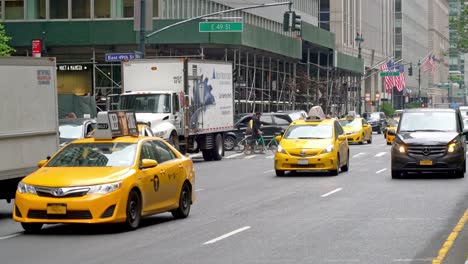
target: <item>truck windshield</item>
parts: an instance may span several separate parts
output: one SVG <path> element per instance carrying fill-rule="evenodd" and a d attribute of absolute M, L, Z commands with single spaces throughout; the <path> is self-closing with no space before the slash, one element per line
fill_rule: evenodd
<path fill-rule="evenodd" d="M 133 110 L 137 113 L 170 113 L 170 94 L 132 94 L 130 95 L 123 95 L 120 99 L 119 109 L 126 110 Z"/>

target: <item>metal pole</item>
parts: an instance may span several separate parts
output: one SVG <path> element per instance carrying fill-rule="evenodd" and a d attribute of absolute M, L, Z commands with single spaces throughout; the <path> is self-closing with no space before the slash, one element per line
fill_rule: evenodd
<path fill-rule="evenodd" d="M 418 64 L 418 106 L 421 107 L 421 66 L 420 68 L 421 64 L 420 60 L 419 59 Z"/>
<path fill-rule="evenodd" d="M 144 58 L 146 54 L 145 53 L 145 39 L 146 41 L 145 32 L 145 19 L 145 1 L 147 0 L 140 0 L 140 29 L 139 36 L 140 34 L 139 45 L 139 49 L 141 53 L 142 58 Z"/>

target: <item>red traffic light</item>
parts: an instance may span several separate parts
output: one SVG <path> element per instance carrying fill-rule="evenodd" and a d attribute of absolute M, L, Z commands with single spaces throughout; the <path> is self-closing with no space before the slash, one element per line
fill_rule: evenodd
<path fill-rule="evenodd" d="M 368 102 L 370 103 L 370 106 L 373 106 L 373 101 Z"/>

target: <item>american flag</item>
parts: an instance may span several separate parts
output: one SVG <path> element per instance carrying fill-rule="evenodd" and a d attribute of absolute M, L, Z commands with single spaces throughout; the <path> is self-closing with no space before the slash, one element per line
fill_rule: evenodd
<path fill-rule="evenodd" d="M 423 63 L 423 71 L 425 72 L 431 69 L 431 74 L 434 74 L 435 70 L 435 59 L 436 61 L 435 55 L 431 52 L 425 59 Z"/>
<path fill-rule="evenodd" d="M 399 76 L 385 76 L 384 79 L 385 88 L 387 92 L 387 93 L 391 93 L 394 86 L 398 91 L 402 91 L 405 87 L 405 76 L 404 65 L 402 64 L 396 64 L 391 60 L 390 60 L 382 65 L 381 64 L 381 68 L 382 72 L 399 72 Z"/>
<path fill-rule="evenodd" d="M 394 85 L 394 82 L 393 77 L 387 76 L 383 78 L 385 79 L 384 80 L 385 88 L 387 92 L 387 93 L 391 93 L 391 90 Z M 388 72 L 392 70 L 393 70 L 394 65 L 393 60 L 390 59 L 387 63 L 382 64 L 381 67 L 382 72 Z"/>
<path fill-rule="evenodd" d="M 401 91 L 405 89 L 405 74 L 404 65 L 402 64 L 397 64 L 395 67 L 396 71 L 400 72 L 399 73 L 399 76 L 391 77 L 394 78 L 394 83 L 398 91 Z"/>

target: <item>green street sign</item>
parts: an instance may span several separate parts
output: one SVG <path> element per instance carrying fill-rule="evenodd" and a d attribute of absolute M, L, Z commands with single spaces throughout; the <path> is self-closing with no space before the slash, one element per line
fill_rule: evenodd
<path fill-rule="evenodd" d="M 381 77 L 392 76 L 398 76 L 401 74 L 398 72 L 381 72 L 380 75 Z"/>
<path fill-rule="evenodd" d="M 243 23 L 241 22 L 199 22 L 199 32 L 242 32 L 243 30 Z"/>
<path fill-rule="evenodd" d="M 448 83 L 440 83 L 436 86 L 439 88 L 450 88 L 450 84 Z"/>

